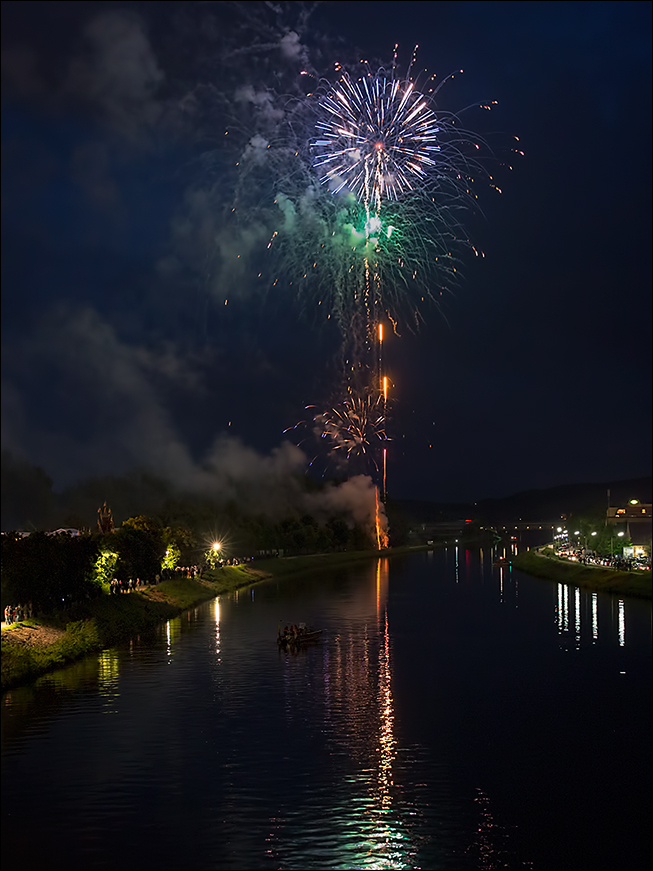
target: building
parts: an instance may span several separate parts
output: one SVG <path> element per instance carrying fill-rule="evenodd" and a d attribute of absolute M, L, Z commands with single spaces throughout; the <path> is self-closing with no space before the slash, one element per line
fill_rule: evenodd
<path fill-rule="evenodd" d="M 606 525 L 619 527 L 626 533 L 626 537 L 632 541 L 635 555 L 651 554 L 651 543 L 653 527 L 653 505 L 649 503 L 643 503 L 633 499 L 624 507 L 608 507 L 606 517 Z"/>

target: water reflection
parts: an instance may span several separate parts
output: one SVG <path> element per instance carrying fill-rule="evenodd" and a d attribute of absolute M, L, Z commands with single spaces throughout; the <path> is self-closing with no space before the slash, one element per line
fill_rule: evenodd
<path fill-rule="evenodd" d="M 220 638 L 220 602 L 218 597 L 212 603 L 213 618 L 215 622 L 215 652 L 216 662 L 221 663 Z"/>
<path fill-rule="evenodd" d="M 568 585 L 558 584 L 557 589 L 558 596 L 557 599 L 557 606 L 555 614 L 559 634 L 563 634 L 568 631 L 569 623 L 569 618 Z"/>
<path fill-rule="evenodd" d="M 117 700 L 119 696 L 119 682 L 120 658 L 117 650 L 113 649 L 106 649 L 100 652 L 98 660 L 98 690 L 99 694 L 104 700 L 103 709 L 104 713 L 117 713 Z"/>
<path fill-rule="evenodd" d="M 327 820 L 320 820 L 320 867 L 381 869 L 414 867 L 416 851 L 402 818 L 401 787 L 395 783 L 394 769 L 397 753 L 395 730 L 395 709 L 392 684 L 392 642 L 387 610 L 389 577 L 389 560 L 379 559 L 355 600 L 349 600 L 350 608 L 341 632 L 318 649 L 307 650 L 305 660 L 307 673 L 311 671 L 311 660 L 319 667 L 324 707 L 323 728 L 331 745 L 333 758 L 341 758 L 346 766 L 341 788 Z M 284 674 L 287 692 L 285 716 L 296 723 L 301 713 L 300 699 L 289 668 Z M 284 865 L 295 866 L 301 857 L 287 854 L 277 857 Z M 316 675 L 309 678 L 314 688 L 317 682 Z"/>
<path fill-rule="evenodd" d="M 533 862 L 520 860 L 514 853 L 510 840 L 510 833 L 506 828 L 497 823 L 491 810 L 489 795 L 477 786 L 477 796 L 475 800 L 478 810 L 478 822 L 474 839 L 465 852 L 471 860 L 471 867 L 485 870 L 505 868 L 522 869 L 532 869 Z"/>
<path fill-rule="evenodd" d="M 492 552 L 468 550 L 461 586 L 456 586 L 453 546 L 448 553 L 418 554 L 325 576 L 258 586 L 254 603 L 250 589 L 238 596 L 223 596 L 161 627 L 147 642 L 103 653 L 78 669 L 49 676 L 28 699 L 29 716 L 20 717 L 18 692 L 5 696 L 4 782 L 8 823 L 2 846 L 7 867 L 53 868 L 52 858 L 64 843 L 67 867 L 124 868 L 125 855 L 132 867 L 261 868 L 524 868 L 522 858 L 548 850 L 553 859 L 537 868 L 584 868 L 604 865 L 568 861 L 567 847 L 548 835 L 575 820 L 569 843 L 581 854 L 606 831 L 605 844 L 618 808 L 627 807 L 625 786 L 638 800 L 648 783 L 646 765 L 619 756 L 619 745 L 640 721 L 633 743 L 637 753 L 649 739 L 646 717 L 639 721 L 643 688 L 648 686 L 632 666 L 633 655 L 649 656 L 650 617 L 632 603 L 523 577 L 517 570 L 492 568 Z M 324 642 L 293 656 L 280 655 L 273 638 L 279 616 L 292 607 L 297 615 L 325 629 Z M 593 706 L 606 669 L 628 665 L 628 681 L 620 679 L 618 703 Z M 610 646 L 584 657 L 583 680 L 562 651 L 583 643 Z M 557 763 L 570 723 L 581 723 L 589 737 Z M 552 783 L 590 784 L 581 797 L 589 804 L 584 822 L 576 817 L 581 788 L 567 798 Z M 177 836 L 179 826 L 201 830 L 191 854 Z M 592 796 L 603 790 L 609 820 L 596 817 Z M 620 846 L 627 845 L 633 830 L 622 826 L 614 835 Z M 528 782 L 533 788 L 528 803 L 512 788 Z M 529 738 L 505 723 L 528 723 Z M 505 692 L 528 681 L 532 694 Z M 521 611 L 513 611 L 520 577 Z M 34 819 L 39 819 L 39 839 L 32 838 Z M 645 776 L 628 783 L 621 774 Z M 119 706 L 119 715 L 107 719 L 106 713 Z"/>
<path fill-rule="evenodd" d="M 362 762 L 360 770 L 349 779 L 356 792 L 363 788 L 364 795 L 353 795 L 348 824 L 347 841 L 348 867 L 376 868 L 411 868 L 415 851 L 398 815 L 393 812 L 393 803 L 397 799 L 393 771 L 396 754 L 396 740 L 394 730 L 394 705 L 392 689 L 391 645 L 387 611 L 388 559 L 378 561 L 376 571 L 377 638 L 372 638 L 367 634 L 363 637 L 361 656 L 368 679 L 357 682 L 357 705 L 361 711 L 366 711 L 365 720 L 359 723 L 355 752 Z M 348 643 L 348 655 L 354 660 L 357 654 L 353 631 Z M 376 669 L 370 651 L 377 644 Z M 375 752 L 376 759 L 369 760 L 369 748 Z M 353 856 L 351 848 L 357 841 L 359 845 Z M 344 675 L 340 668 L 335 674 Z"/>
<path fill-rule="evenodd" d="M 584 593 L 580 588 L 558 583 L 557 588 L 557 603 L 555 607 L 555 620 L 558 634 L 564 643 L 560 645 L 564 649 L 571 645 L 574 649 L 580 649 L 583 643 L 583 633 L 591 639 L 590 644 L 595 645 L 599 643 L 599 611 L 601 600 L 605 611 L 608 608 L 613 618 L 607 622 L 612 625 L 612 631 L 607 635 L 607 640 L 616 638 L 620 647 L 626 646 L 626 610 L 625 601 L 621 599 L 617 600 L 615 617 L 615 601 L 607 598 L 600 600 L 597 592 Z M 604 626 L 604 632 L 610 631 L 610 625 Z M 582 627 L 589 622 L 589 628 Z"/>
<path fill-rule="evenodd" d="M 379 747 L 379 773 L 378 780 L 377 801 L 381 810 L 388 810 L 392 800 L 389 788 L 393 785 L 392 774 L 392 766 L 395 754 L 395 740 L 393 728 L 394 720 L 394 714 L 391 684 L 390 655 L 390 647 L 387 618 L 386 612 L 382 644 L 379 653 L 379 691 L 380 709 L 379 716 L 380 724 Z"/>
<path fill-rule="evenodd" d="M 580 590 L 577 586 L 574 592 L 575 614 L 575 639 L 577 647 L 580 647 L 581 635 L 581 605 Z"/>
<path fill-rule="evenodd" d="M 181 617 L 177 617 L 168 621 L 165 626 L 166 650 L 168 662 L 172 662 L 172 657 L 173 645 L 180 639 L 182 632 L 182 624 Z"/>

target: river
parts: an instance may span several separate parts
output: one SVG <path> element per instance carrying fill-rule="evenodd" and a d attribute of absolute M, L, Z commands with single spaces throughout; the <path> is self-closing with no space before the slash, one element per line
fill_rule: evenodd
<path fill-rule="evenodd" d="M 111 649 L 2 696 L 2 852 L 4 869 L 329 869 L 370 868 L 475 869 L 649 869 L 651 858 L 651 603 L 619 599 L 530 578 L 510 568 L 494 568 L 491 550 L 454 548 L 338 568 L 329 575 L 265 582 L 210 602 L 119 649 Z M 279 652 L 275 640 L 278 623 L 306 621 L 324 629 L 322 642 L 295 654 Z"/>

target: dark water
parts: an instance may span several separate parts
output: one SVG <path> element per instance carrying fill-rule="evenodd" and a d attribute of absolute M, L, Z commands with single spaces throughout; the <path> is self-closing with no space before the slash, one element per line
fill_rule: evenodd
<path fill-rule="evenodd" d="M 534 869 L 644 869 L 650 864 L 651 692 L 651 609 L 649 603 L 598 596 L 492 567 L 492 554 L 477 550 L 423 554 L 334 571 L 332 575 L 262 584 L 207 604 L 123 649 L 111 650 L 3 697 L 2 851 L 4 869 L 309 869 L 313 868 Z M 324 642 L 294 655 L 278 652 L 275 639 L 278 621 L 307 621 L 324 629 Z"/>

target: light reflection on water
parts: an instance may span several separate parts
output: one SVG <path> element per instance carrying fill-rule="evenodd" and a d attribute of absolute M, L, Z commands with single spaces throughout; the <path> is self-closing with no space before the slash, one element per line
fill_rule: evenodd
<path fill-rule="evenodd" d="M 624 600 L 620 599 L 618 604 L 619 612 L 619 643 L 621 647 L 625 646 L 626 642 L 626 626 L 625 609 L 625 605 Z"/>
<path fill-rule="evenodd" d="M 599 642 L 599 595 L 595 592 L 585 592 L 578 587 L 557 583 L 557 602 L 554 612 L 558 633 L 561 638 L 561 647 L 565 649 L 569 647 L 579 650 L 588 640 L 593 646 Z M 607 604 L 611 612 L 616 609 L 617 617 L 608 621 L 608 625 L 603 628 L 608 634 L 608 640 L 617 643 L 619 647 L 626 647 L 626 608 L 625 601 L 621 599 L 615 600 L 606 597 L 603 601 Z M 571 630 L 573 620 L 573 634 Z"/>
<path fill-rule="evenodd" d="M 548 791 L 547 771 L 527 764 L 552 739 L 552 717 L 561 716 L 560 734 L 569 734 L 567 709 L 583 691 L 574 678 L 566 689 L 567 649 L 628 655 L 640 636 L 625 636 L 630 604 L 531 579 L 493 564 L 494 553 L 455 546 L 448 552 L 375 563 L 311 580 L 272 582 L 217 599 L 165 624 L 152 639 L 136 639 L 125 649 L 111 650 L 3 697 L 3 800 L 5 865 L 50 868 L 64 843 L 67 868 L 526 868 L 548 838 L 516 839 L 521 771 L 530 771 L 529 802 Z M 274 640 L 280 615 L 324 628 L 324 642 L 296 653 L 279 652 Z M 522 687 L 556 686 L 556 703 L 546 709 Z M 547 731 L 525 749 L 520 717 L 534 730 L 541 719 Z M 198 834 L 190 851 L 178 832 L 191 829 Z M 553 865 L 550 854 L 535 867 L 591 867 L 577 863 Z M 28 838 L 34 816 L 38 817 L 42 838 Z M 494 807 L 504 781 L 512 786 Z M 534 637 L 545 658 L 535 657 Z"/>
<path fill-rule="evenodd" d="M 104 700 L 103 710 L 105 714 L 114 714 L 118 712 L 117 701 L 119 695 L 119 684 L 120 658 L 117 651 L 113 649 L 105 649 L 99 654 L 98 661 L 98 693 Z"/>

